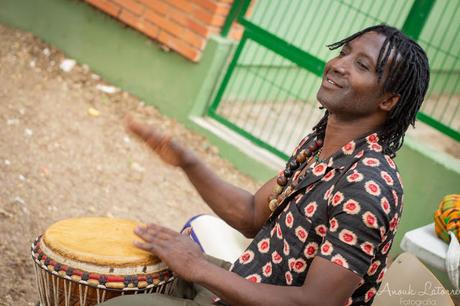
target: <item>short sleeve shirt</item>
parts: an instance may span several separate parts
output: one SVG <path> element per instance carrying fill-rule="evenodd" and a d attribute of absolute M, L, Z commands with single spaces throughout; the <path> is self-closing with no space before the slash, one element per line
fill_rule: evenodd
<path fill-rule="evenodd" d="M 252 242 L 231 268 L 233 272 L 251 281 L 284 286 L 302 286 L 305 280 L 311 263 L 316 256 L 322 257 L 355 273 L 361 277 L 363 281 L 344 305 L 370 305 L 379 287 L 386 269 L 387 256 L 397 229 L 402 211 L 402 184 L 395 164 L 389 156 L 384 154 L 377 132 L 365 137 L 349 142 L 326 161 L 317 161 L 306 168 L 306 162 L 293 172 L 284 188 L 292 190 L 264 225 Z M 297 147 L 287 164 L 286 169 L 299 152 L 310 145 L 316 140 L 308 135 Z"/>

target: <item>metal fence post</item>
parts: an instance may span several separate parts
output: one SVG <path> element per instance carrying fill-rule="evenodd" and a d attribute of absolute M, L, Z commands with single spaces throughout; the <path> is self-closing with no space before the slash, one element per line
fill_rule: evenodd
<path fill-rule="evenodd" d="M 226 37 L 227 37 L 231 29 L 231 27 L 234 21 L 237 20 L 240 15 L 244 15 L 246 12 L 249 6 L 250 2 L 250 0 L 235 0 L 228 15 L 224 24 L 221 31 L 221 36 Z"/>
<path fill-rule="evenodd" d="M 402 31 L 415 40 L 419 40 L 418 39 L 422 31 L 436 0 L 415 0 L 411 8 L 402 28 Z"/>

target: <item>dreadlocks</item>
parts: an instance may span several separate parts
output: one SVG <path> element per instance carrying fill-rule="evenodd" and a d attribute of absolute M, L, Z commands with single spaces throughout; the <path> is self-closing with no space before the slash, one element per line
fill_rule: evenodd
<path fill-rule="evenodd" d="M 428 59 L 423 49 L 414 41 L 397 29 L 393 27 L 385 25 L 378 25 L 369 27 L 350 36 L 344 39 L 327 46 L 331 51 L 338 48 L 368 32 L 375 32 L 384 35 L 386 38 L 380 50 L 377 62 L 376 71 L 378 78 L 378 82 L 382 81 L 385 66 L 386 66 L 393 50 L 394 54 L 393 60 L 389 63 L 388 75 L 384 81 L 383 86 L 383 93 L 388 92 L 400 95 L 400 100 L 390 112 L 385 123 L 380 132 L 381 141 L 384 149 L 384 153 L 394 157 L 396 153 L 403 145 L 405 132 L 410 125 L 415 126 L 416 115 L 421 106 L 428 88 L 430 76 Z M 326 111 L 322 119 L 317 123 L 313 129 L 315 134 L 323 138 L 326 128 L 329 113 Z"/>

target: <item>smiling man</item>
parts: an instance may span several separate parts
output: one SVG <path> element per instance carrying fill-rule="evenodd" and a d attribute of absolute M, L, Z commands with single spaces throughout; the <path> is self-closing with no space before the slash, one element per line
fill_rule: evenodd
<path fill-rule="evenodd" d="M 159 256 L 181 279 L 173 298 L 160 295 L 122 297 L 108 301 L 106 305 L 205 305 L 218 304 L 243 305 L 371 305 L 385 272 L 388 254 L 402 213 L 403 187 L 393 158 L 402 145 L 406 130 L 414 122 L 427 90 L 429 79 L 429 69 L 427 57 L 421 47 L 398 30 L 384 24 L 368 28 L 329 46 L 330 50 L 341 48 L 339 55 L 329 61 L 325 68 L 317 99 L 325 109 L 325 114 L 310 134 L 301 141 L 279 175 L 262 186 L 254 195 L 221 180 L 189 150 L 145 125 L 129 120 L 128 128 L 150 145 L 165 162 L 182 168 L 207 204 L 225 221 L 246 236 L 255 239 L 236 262 L 227 270 L 205 259 L 199 248 L 187 237 L 153 224 L 137 229 L 136 233 L 146 242 L 136 245 Z"/>

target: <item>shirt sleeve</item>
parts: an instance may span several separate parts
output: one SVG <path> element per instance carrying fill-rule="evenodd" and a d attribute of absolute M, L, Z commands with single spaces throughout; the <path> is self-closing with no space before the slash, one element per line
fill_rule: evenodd
<path fill-rule="evenodd" d="M 387 239 L 391 220 L 394 216 L 395 209 L 394 194 L 401 198 L 402 190 L 393 186 L 389 186 L 383 178 L 379 169 L 366 166 L 360 166 L 346 172 L 331 194 L 328 200 L 328 228 L 318 255 L 334 263 L 342 266 L 363 277 L 367 272 L 375 255 L 383 241 Z"/>

